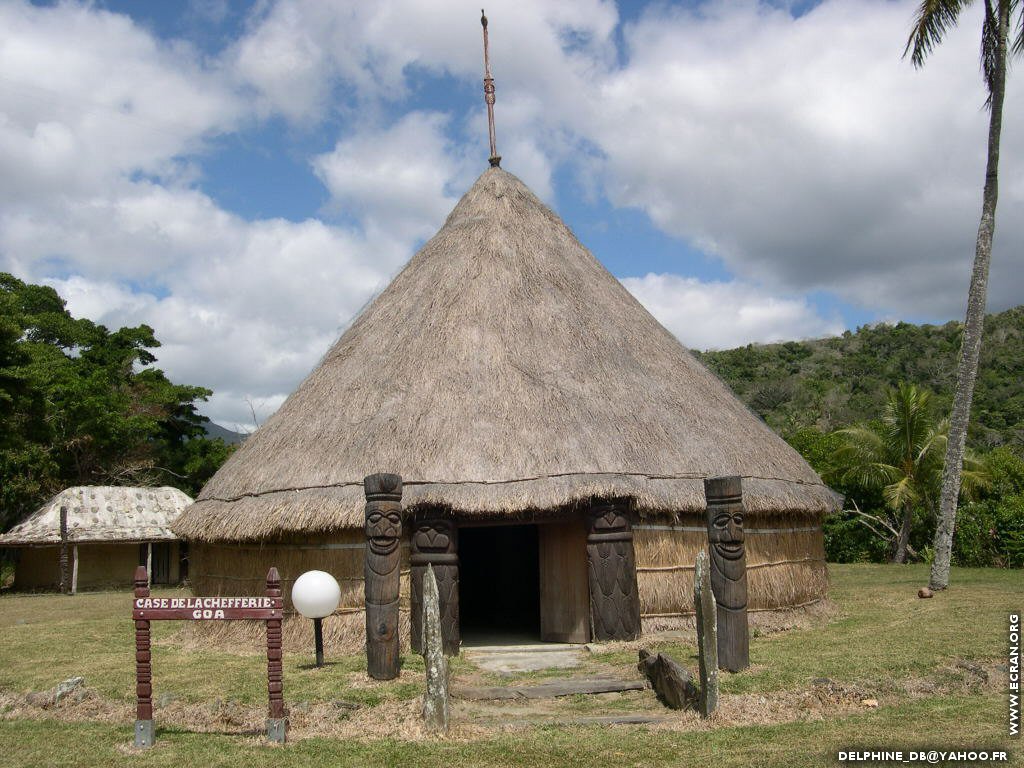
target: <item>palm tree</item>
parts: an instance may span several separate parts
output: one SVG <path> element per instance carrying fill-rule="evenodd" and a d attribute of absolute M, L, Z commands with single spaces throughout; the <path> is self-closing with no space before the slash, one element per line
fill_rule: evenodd
<path fill-rule="evenodd" d="M 1011 16 L 1017 15 L 1017 34 L 1012 46 L 1012 53 L 1019 54 L 1024 50 L 1024 30 L 1020 0 L 982 0 L 984 7 L 981 41 L 981 65 L 987 88 L 990 113 L 987 162 L 982 211 L 977 237 L 957 378 L 957 382 L 944 461 L 939 517 L 934 542 L 935 554 L 930 577 L 930 588 L 938 590 L 948 585 L 953 532 L 955 525 L 968 425 L 981 345 L 998 190 L 998 162 L 1010 32 Z M 921 67 L 929 53 L 941 42 L 946 31 L 957 23 L 961 12 L 974 0 L 922 0 L 903 55 L 910 53 L 914 67 Z"/>
<path fill-rule="evenodd" d="M 942 462 L 947 444 L 948 421 L 933 420 L 930 394 L 910 384 L 900 384 L 898 388 L 890 393 L 879 424 L 874 426 L 860 425 L 840 430 L 843 441 L 836 458 L 842 469 L 837 473 L 842 480 L 881 491 L 886 504 L 895 517 L 894 522 L 879 521 L 895 535 L 893 563 L 906 563 L 915 509 L 934 511 L 942 474 Z M 971 492 L 983 482 L 980 465 L 972 459 L 964 474 L 964 492 Z"/>

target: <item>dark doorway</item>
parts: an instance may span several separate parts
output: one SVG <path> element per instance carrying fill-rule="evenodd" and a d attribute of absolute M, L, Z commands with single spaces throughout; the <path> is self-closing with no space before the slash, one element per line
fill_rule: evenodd
<path fill-rule="evenodd" d="M 459 561 L 460 627 L 463 638 L 477 636 L 511 636 L 535 640 L 540 636 L 540 606 L 538 532 L 535 525 L 464 527 L 459 529 Z"/>
<path fill-rule="evenodd" d="M 167 542 L 154 542 L 152 545 L 152 565 L 151 582 L 154 584 L 166 585 L 171 583 L 170 575 L 171 551 L 171 544 Z"/>

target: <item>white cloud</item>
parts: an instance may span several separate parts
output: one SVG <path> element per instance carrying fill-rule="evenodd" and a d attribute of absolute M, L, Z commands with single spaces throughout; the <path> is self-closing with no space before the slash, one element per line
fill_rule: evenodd
<path fill-rule="evenodd" d="M 836 335 L 845 329 L 838 318 L 826 319 L 805 299 L 780 297 L 745 282 L 706 282 L 676 275 L 651 273 L 641 278 L 628 278 L 621 280 L 627 289 L 667 328 L 675 334 L 687 347 L 698 350 L 730 348 L 753 342 L 764 343 Z"/>
<path fill-rule="evenodd" d="M 0 5 L 0 269 L 59 287 L 76 311 L 112 325 L 150 323 L 164 344 L 157 354 L 171 378 L 217 390 L 208 412 L 226 422 L 250 423 L 248 399 L 270 411 L 309 369 L 353 314 L 438 225 L 484 164 L 488 148 L 482 98 L 465 108 L 401 111 L 425 72 L 481 88 L 480 28 L 476 9 L 459 2 L 323 3 L 310 0 L 263 2 L 222 56 L 205 56 L 185 43 L 161 41 L 126 17 L 71 2 L 41 9 L 16 1 Z M 568 165 L 618 206 L 638 206 L 662 230 L 720 257 L 736 279 L 709 283 L 669 274 L 626 280 L 627 286 L 685 343 L 698 348 L 826 334 L 842 329 L 800 295 L 821 288 L 889 316 L 956 316 L 964 300 L 980 200 L 986 116 L 976 62 L 978 24 L 973 9 L 921 73 L 900 59 L 913 3 L 829 1 L 794 20 L 786 9 L 751 2 L 707 2 L 694 9 L 654 3 L 637 22 L 620 30 L 615 5 L 605 0 L 497 0 L 489 6 L 492 61 L 497 84 L 498 148 L 507 167 L 558 208 L 556 170 Z M 342 213 L 345 227 L 319 221 L 248 220 L 227 211 L 202 190 L 201 164 L 210 140 L 264 117 L 284 116 L 291 130 L 307 131 L 340 114 L 346 132 L 309 163 L 332 197 L 324 217 Z M 1024 217 L 1016 215 L 1024 196 L 1024 86 L 1011 74 L 1005 122 L 1002 186 L 990 305 L 1005 307 L 1024 295 Z M 228 5 L 216 0 L 192 3 L 190 11 L 223 22 Z"/>
<path fill-rule="evenodd" d="M 735 275 L 790 291 L 824 289 L 877 311 L 950 317 L 959 314 L 964 302 L 980 205 L 987 121 L 977 64 L 978 8 L 972 9 L 920 72 L 900 58 L 909 28 L 913 4 L 832 0 L 795 19 L 785 10 L 752 3 L 707 3 L 692 11 L 657 5 L 625 31 L 628 61 L 601 83 L 600 105 L 578 129 L 590 136 L 606 155 L 606 188 L 614 204 L 641 207 L 661 229 L 718 254 Z M 1024 218 L 1008 213 L 1021 203 L 1020 185 L 1003 199 L 994 263 L 993 306 L 1017 303 L 1024 287 Z M 1002 175 L 1010 180 L 1022 177 L 1024 94 L 1020 78 L 1009 79 Z"/>

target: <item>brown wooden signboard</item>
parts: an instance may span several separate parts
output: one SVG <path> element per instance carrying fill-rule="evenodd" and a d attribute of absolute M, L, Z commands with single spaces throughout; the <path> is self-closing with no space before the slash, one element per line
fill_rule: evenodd
<path fill-rule="evenodd" d="M 155 736 L 153 716 L 150 622 L 162 620 L 261 620 L 267 623 L 268 701 L 267 735 L 269 740 L 281 743 L 285 741 L 287 724 L 284 712 L 281 625 L 283 617 L 283 601 L 277 568 L 268 571 L 265 597 L 151 597 L 148 585 L 148 575 L 145 567 L 139 565 L 134 574 L 133 618 L 136 640 L 137 714 L 135 728 L 135 746 L 145 748 L 153 745 Z"/>
<path fill-rule="evenodd" d="M 133 620 L 256 620 L 283 619 L 283 599 L 266 597 L 189 597 L 187 598 L 137 598 L 134 603 Z"/>

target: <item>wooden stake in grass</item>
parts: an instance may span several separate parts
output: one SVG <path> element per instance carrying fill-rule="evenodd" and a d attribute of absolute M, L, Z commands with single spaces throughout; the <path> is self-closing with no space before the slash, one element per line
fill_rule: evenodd
<path fill-rule="evenodd" d="M 711 586 L 708 556 L 704 550 L 697 554 L 694 589 L 694 603 L 696 610 L 700 686 L 699 709 L 702 717 L 709 717 L 718 706 L 718 673 L 717 610 Z"/>
<path fill-rule="evenodd" d="M 449 725 L 449 671 L 447 659 L 444 654 L 440 612 L 440 601 L 436 577 L 432 565 L 428 564 L 423 579 L 423 614 L 422 618 L 423 636 L 423 651 L 427 681 L 426 692 L 424 696 L 422 712 L 426 729 L 432 732 L 447 732 Z"/>
<path fill-rule="evenodd" d="M 60 578 L 60 591 L 65 594 L 69 593 L 68 578 L 68 512 L 66 506 L 60 506 L 59 528 L 60 540 L 59 562 Z"/>

